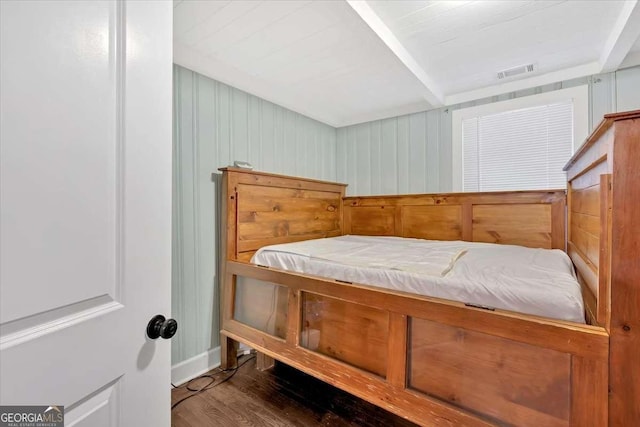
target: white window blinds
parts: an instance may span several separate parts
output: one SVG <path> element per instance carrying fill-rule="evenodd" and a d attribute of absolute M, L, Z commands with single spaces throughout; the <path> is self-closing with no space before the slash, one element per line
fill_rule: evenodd
<path fill-rule="evenodd" d="M 561 170 L 573 152 L 573 102 L 569 101 L 462 119 L 463 167 L 463 191 L 488 191 L 546 189 L 566 188 L 566 174 Z"/>

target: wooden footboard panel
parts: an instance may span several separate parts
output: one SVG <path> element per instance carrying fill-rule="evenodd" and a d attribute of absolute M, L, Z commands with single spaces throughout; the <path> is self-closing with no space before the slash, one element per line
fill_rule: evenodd
<path fill-rule="evenodd" d="M 502 311 L 488 311 L 459 303 L 367 286 L 346 283 L 230 261 L 227 265 L 223 301 L 223 334 L 230 340 L 243 342 L 266 354 L 422 425 L 603 426 L 607 423 L 608 335 L 603 328 L 552 320 Z M 256 312 L 266 306 L 271 308 L 260 317 Z"/>

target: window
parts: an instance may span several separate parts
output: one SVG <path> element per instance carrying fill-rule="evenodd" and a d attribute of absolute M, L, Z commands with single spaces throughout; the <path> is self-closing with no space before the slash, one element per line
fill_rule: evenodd
<path fill-rule="evenodd" d="M 557 91 L 454 111 L 453 116 L 454 191 L 486 191 L 548 189 L 565 188 L 567 175 L 561 170 L 578 145 L 587 135 L 588 109 L 588 94 L 586 86 Z"/>

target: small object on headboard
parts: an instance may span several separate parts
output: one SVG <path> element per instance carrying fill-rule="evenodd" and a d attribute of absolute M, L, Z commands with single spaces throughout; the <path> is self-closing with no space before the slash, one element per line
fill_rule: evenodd
<path fill-rule="evenodd" d="M 243 169 L 252 170 L 253 170 L 253 167 L 249 162 L 236 160 L 235 162 L 234 160 L 234 167 Z"/>

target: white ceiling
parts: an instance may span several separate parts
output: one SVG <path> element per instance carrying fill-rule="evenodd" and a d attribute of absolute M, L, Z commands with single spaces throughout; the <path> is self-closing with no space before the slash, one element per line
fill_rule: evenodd
<path fill-rule="evenodd" d="M 624 60 L 620 66 L 620 68 L 625 68 L 633 66 L 640 64 L 640 37 L 639 37 Z"/>
<path fill-rule="evenodd" d="M 449 105 L 502 93 L 640 64 L 640 6 L 636 0 L 532 1 L 392 1 L 320 0 L 214 1 L 174 0 L 174 62 L 186 67 L 336 127 Z M 498 80 L 497 71 L 534 62 L 534 73 Z"/>

